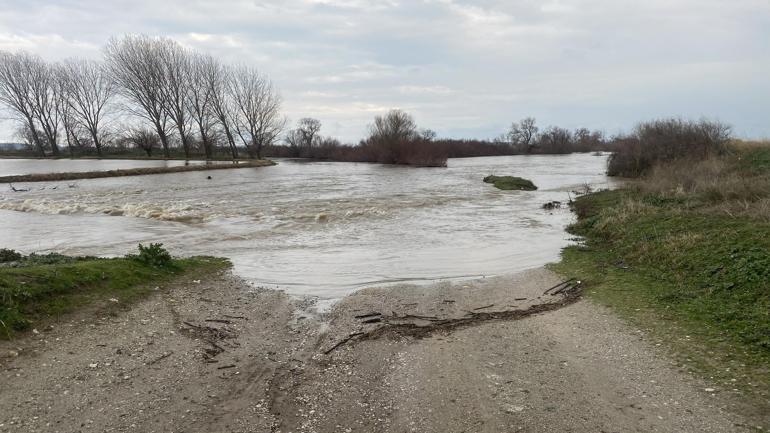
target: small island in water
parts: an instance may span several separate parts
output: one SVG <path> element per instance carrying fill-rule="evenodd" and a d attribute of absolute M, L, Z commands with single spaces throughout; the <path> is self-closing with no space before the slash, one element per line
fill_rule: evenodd
<path fill-rule="evenodd" d="M 537 190 L 537 186 L 531 181 L 520 177 L 510 176 L 501 176 L 489 175 L 483 179 L 484 182 L 493 184 L 497 188 L 503 190 L 519 190 L 532 191 Z"/>

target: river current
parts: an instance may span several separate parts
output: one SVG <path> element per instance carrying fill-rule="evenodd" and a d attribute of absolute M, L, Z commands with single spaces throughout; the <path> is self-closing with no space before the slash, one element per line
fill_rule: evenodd
<path fill-rule="evenodd" d="M 0 246 L 24 251 L 113 256 L 135 250 L 137 243 L 162 242 L 174 255 L 211 255 L 231 258 L 236 273 L 258 285 L 283 289 L 290 293 L 334 299 L 362 287 L 405 281 L 413 282 L 468 278 L 510 273 L 555 261 L 571 237 L 563 230 L 574 219 L 568 209 L 544 210 L 541 205 L 552 200 L 567 202 L 575 189 L 612 187 L 612 181 L 605 176 L 606 155 L 576 154 L 449 159 L 448 168 L 421 168 L 345 163 L 280 160 L 272 167 L 193 172 L 61 182 L 14 184 L 22 193 L 0 185 Z M 2 160 L 0 175 L 67 170 L 66 160 L 57 162 L 29 160 Z M 501 191 L 481 181 L 486 174 L 515 175 L 530 179 L 540 188 L 536 191 Z M 131 161 L 69 161 L 80 170 L 85 162 L 90 170 L 134 167 L 141 163 Z"/>

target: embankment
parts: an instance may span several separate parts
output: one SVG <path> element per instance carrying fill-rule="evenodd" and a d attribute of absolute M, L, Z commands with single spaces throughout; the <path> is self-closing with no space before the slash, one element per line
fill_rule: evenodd
<path fill-rule="evenodd" d="M 146 175 L 200 171 L 249 168 L 260 167 L 275 165 L 275 162 L 268 160 L 254 160 L 254 161 L 231 163 L 223 163 L 167 167 L 152 167 L 123 169 L 103 171 L 74 172 L 35 174 L 4 176 L 0 177 L 0 183 L 38 182 L 47 181 L 62 181 L 114 177 Z"/>

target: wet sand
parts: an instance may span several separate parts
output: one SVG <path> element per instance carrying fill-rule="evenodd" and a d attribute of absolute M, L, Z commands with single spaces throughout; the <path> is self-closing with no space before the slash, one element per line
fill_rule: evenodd
<path fill-rule="evenodd" d="M 110 317 L 97 311 L 84 311 L 13 342 L 0 342 L 0 431 L 59 432 L 89 431 L 194 432 L 645 432 L 743 432 L 746 421 L 728 411 L 731 403 L 725 395 L 681 371 L 636 330 L 623 323 L 606 310 L 578 297 L 577 290 L 543 296 L 543 292 L 564 279 L 546 270 L 539 269 L 508 276 L 424 287 L 404 286 L 364 289 L 341 300 L 329 313 L 318 313 L 316 300 L 253 287 L 226 272 L 202 281 L 183 280 L 161 289 L 156 295 Z"/>

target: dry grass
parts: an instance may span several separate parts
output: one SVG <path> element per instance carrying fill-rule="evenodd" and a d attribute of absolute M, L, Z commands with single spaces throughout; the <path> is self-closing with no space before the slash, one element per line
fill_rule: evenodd
<path fill-rule="evenodd" d="M 636 198 L 626 198 L 617 206 L 603 209 L 601 213 L 601 217 L 594 226 L 594 230 L 598 233 L 603 233 L 607 234 L 612 233 L 618 227 L 622 227 L 630 220 L 641 215 L 657 212 L 655 207 L 644 203 L 640 200 Z"/>
<path fill-rule="evenodd" d="M 749 140 L 735 139 L 731 141 L 729 147 L 736 151 L 746 151 L 756 149 L 765 149 L 770 148 L 770 139 L 754 140 Z"/>
<path fill-rule="evenodd" d="M 682 159 L 654 166 L 639 187 L 645 192 L 671 198 L 695 198 L 709 203 L 723 205 L 729 202 L 735 202 L 735 208 L 753 208 L 762 209 L 767 206 L 746 206 L 750 204 L 760 202 L 770 196 L 770 173 L 764 170 L 745 170 L 745 164 L 751 165 L 753 161 L 746 161 L 745 158 L 751 158 L 750 154 L 758 154 L 766 152 L 769 148 L 751 147 L 741 144 L 740 150 L 728 157 L 713 156 L 702 160 Z"/>
<path fill-rule="evenodd" d="M 719 203 L 701 210 L 706 213 L 725 215 L 732 218 L 748 218 L 756 220 L 760 222 L 770 223 L 770 198 L 766 197 L 756 201 L 735 200 Z"/>

